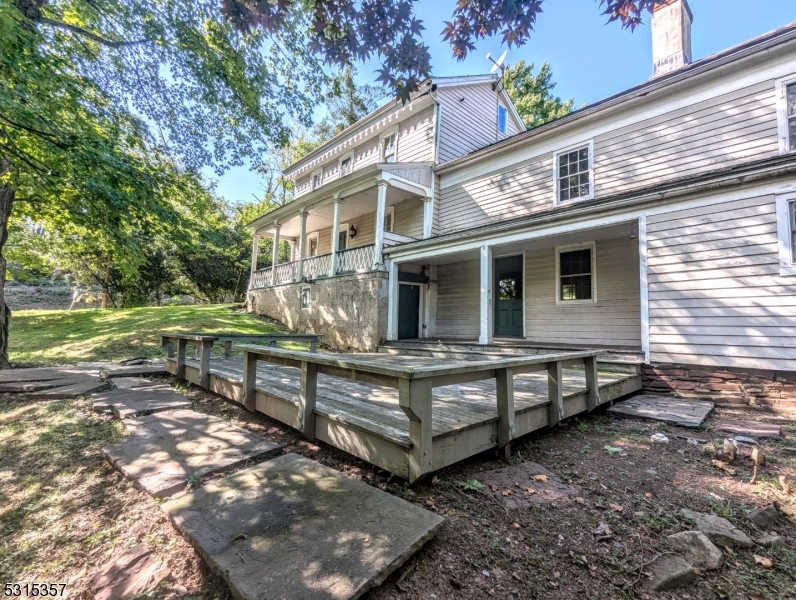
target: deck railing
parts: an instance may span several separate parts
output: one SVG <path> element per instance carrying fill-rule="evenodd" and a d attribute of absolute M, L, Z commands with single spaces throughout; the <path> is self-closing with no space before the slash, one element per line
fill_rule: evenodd
<path fill-rule="evenodd" d="M 305 258 L 303 262 L 303 277 L 311 279 L 328 276 L 331 266 L 331 253 L 319 255 Z"/>
<path fill-rule="evenodd" d="M 268 287 L 271 283 L 271 268 L 269 267 L 267 268 L 261 269 L 254 272 L 252 278 L 252 283 L 251 285 L 252 289 Z"/>
<path fill-rule="evenodd" d="M 298 261 L 294 261 L 292 262 L 278 264 L 275 269 L 274 285 L 293 282 L 296 278 Z"/>
<path fill-rule="evenodd" d="M 337 273 L 348 273 L 360 271 L 370 270 L 373 264 L 375 243 L 367 245 L 360 246 L 338 252 Z"/>

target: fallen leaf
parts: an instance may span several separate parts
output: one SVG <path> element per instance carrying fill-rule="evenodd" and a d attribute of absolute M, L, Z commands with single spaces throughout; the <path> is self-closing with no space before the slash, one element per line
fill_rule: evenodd
<path fill-rule="evenodd" d="M 648 498 L 652 498 L 653 496 L 653 494 L 648 492 L 646 494 L 645 492 L 645 497 Z"/>
<path fill-rule="evenodd" d="M 607 524 L 603 522 L 600 522 L 598 527 L 594 530 L 592 532 L 593 535 L 597 536 L 597 541 L 601 541 L 609 539 L 614 535 Z"/>
<path fill-rule="evenodd" d="M 769 569 L 773 567 L 773 561 L 769 558 L 758 555 L 754 555 L 754 559 L 755 563 L 763 567 L 764 568 Z"/>
<path fill-rule="evenodd" d="M 547 475 L 541 474 L 537 474 L 530 477 L 535 481 L 540 482 L 546 482 L 549 480 L 548 479 Z"/>
<path fill-rule="evenodd" d="M 490 484 L 490 489 L 494 492 L 496 492 L 497 491 L 499 487 L 497 484 L 493 483 Z"/>
<path fill-rule="evenodd" d="M 784 493 L 786 494 L 790 494 L 791 490 L 790 486 L 789 485 L 786 480 L 785 476 L 781 475 L 780 475 L 778 479 L 782 488 Z"/>
<path fill-rule="evenodd" d="M 573 499 L 575 500 L 575 502 L 579 504 L 585 504 L 585 499 L 581 497 L 577 497 Z"/>
<path fill-rule="evenodd" d="M 515 580 L 520 581 L 521 581 L 521 579 L 517 572 L 512 572 L 512 576 Z"/>
<path fill-rule="evenodd" d="M 427 499 L 425 502 L 426 506 L 433 509 L 433 510 L 437 511 L 438 509 L 432 499 Z"/>
<path fill-rule="evenodd" d="M 618 512 L 623 512 L 624 508 L 624 506 L 618 504 L 610 503 L 609 506 L 613 511 Z"/>
<path fill-rule="evenodd" d="M 232 540 L 232 541 L 245 540 L 247 539 L 247 536 L 243 534 L 237 534 Z"/>
<path fill-rule="evenodd" d="M 763 595 L 758 593 L 754 593 L 749 596 L 749 600 L 766 600 L 766 597 Z"/>
<path fill-rule="evenodd" d="M 553 573 L 553 577 L 555 578 L 559 578 L 561 574 L 560 573 L 559 571 L 554 571 Z"/>
<path fill-rule="evenodd" d="M 728 464 L 722 461 L 714 459 L 711 462 L 712 465 L 731 475 L 736 475 L 736 469 L 730 468 Z"/>
<path fill-rule="evenodd" d="M 610 446 L 611 445 L 605 445 L 604 448 L 609 455 L 609 456 L 613 456 L 615 454 L 622 452 L 622 448 Z"/>
<path fill-rule="evenodd" d="M 434 476 L 431 481 L 431 482 L 433 485 L 437 485 L 439 482 L 439 478 L 436 476 Z"/>
<path fill-rule="evenodd" d="M 725 546 L 725 550 L 728 554 L 733 555 L 734 553 L 734 552 L 731 547 Z"/>
<path fill-rule="evenodd" d="M 520 529 L 521 527 L 519 523 L 515 522 L 513 524 L 513 528 L 516 529 Z"/>
<path fill-rule="evenodd" d="M 512 491 L 508 489 L 506 489 L 501 492 L 501 493 L 504 497 L 508 496 L 512 494 Z"/>

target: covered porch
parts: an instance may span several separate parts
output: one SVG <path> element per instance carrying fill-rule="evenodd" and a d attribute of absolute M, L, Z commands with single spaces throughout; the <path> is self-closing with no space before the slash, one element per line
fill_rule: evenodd
<path fill-rule="evenodd" d="M 374 165 L 324 184 L 294 201 L 267 214 L 250 224 L 254 231 L 250 290 L 352 274 L 384 270 L 383 250 L 388 247 L 431 237 L 434 211 L 430 163 L 385 163 Z M 259 268 L 259 242 L 262 237 L 274 239 L 271 266 Z M 287 241 L 290 246 L 289 260 L 280 263 L 279 250 L 280 241 Z"/>

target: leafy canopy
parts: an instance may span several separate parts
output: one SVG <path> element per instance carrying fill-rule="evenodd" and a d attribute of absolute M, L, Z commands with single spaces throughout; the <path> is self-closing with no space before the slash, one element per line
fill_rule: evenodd
<path fill-rule="evenodd" d="M 562 101 L 560 97 L 554 96 L 552 92 L 556 85 L 552 80 L 552 72 L 548 63 L 543 64 L 537 75 L 533 73 L 534 67 L 533 63 L 527 64 L 521 60 L 513 65 L 507 65 L 504 71 L 503 82 L 506 90 L 516 107 L 526 127 L 530 128 L 540 125 L 569 114 L 574 109 L 574 99 Z"/>

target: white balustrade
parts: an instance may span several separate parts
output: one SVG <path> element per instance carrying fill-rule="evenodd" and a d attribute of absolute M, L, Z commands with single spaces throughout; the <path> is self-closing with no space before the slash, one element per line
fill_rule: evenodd
<path fill-rule="evenodd" d="M 338 264 L 337 273 L 347 273 L 370 270 L 373 263 L 374 244 L 368 244 L 370 245 L 360 246 L 338 252 Z"/>
<path fill-rule="evenodd" d="M 303 277 L 309 279 L 314 279 L 320 277 L 327 277 L 331 266 L 331 253 L 308 257 L 304 259 L 303 268 Z"/>
<path fill-rule="evenodd" d="M 270 285 L 271 277 L 271 268 L 269 267 L 268 268 L 257 270 L 252 275 L 251 289 L 263 288 Z"/>

